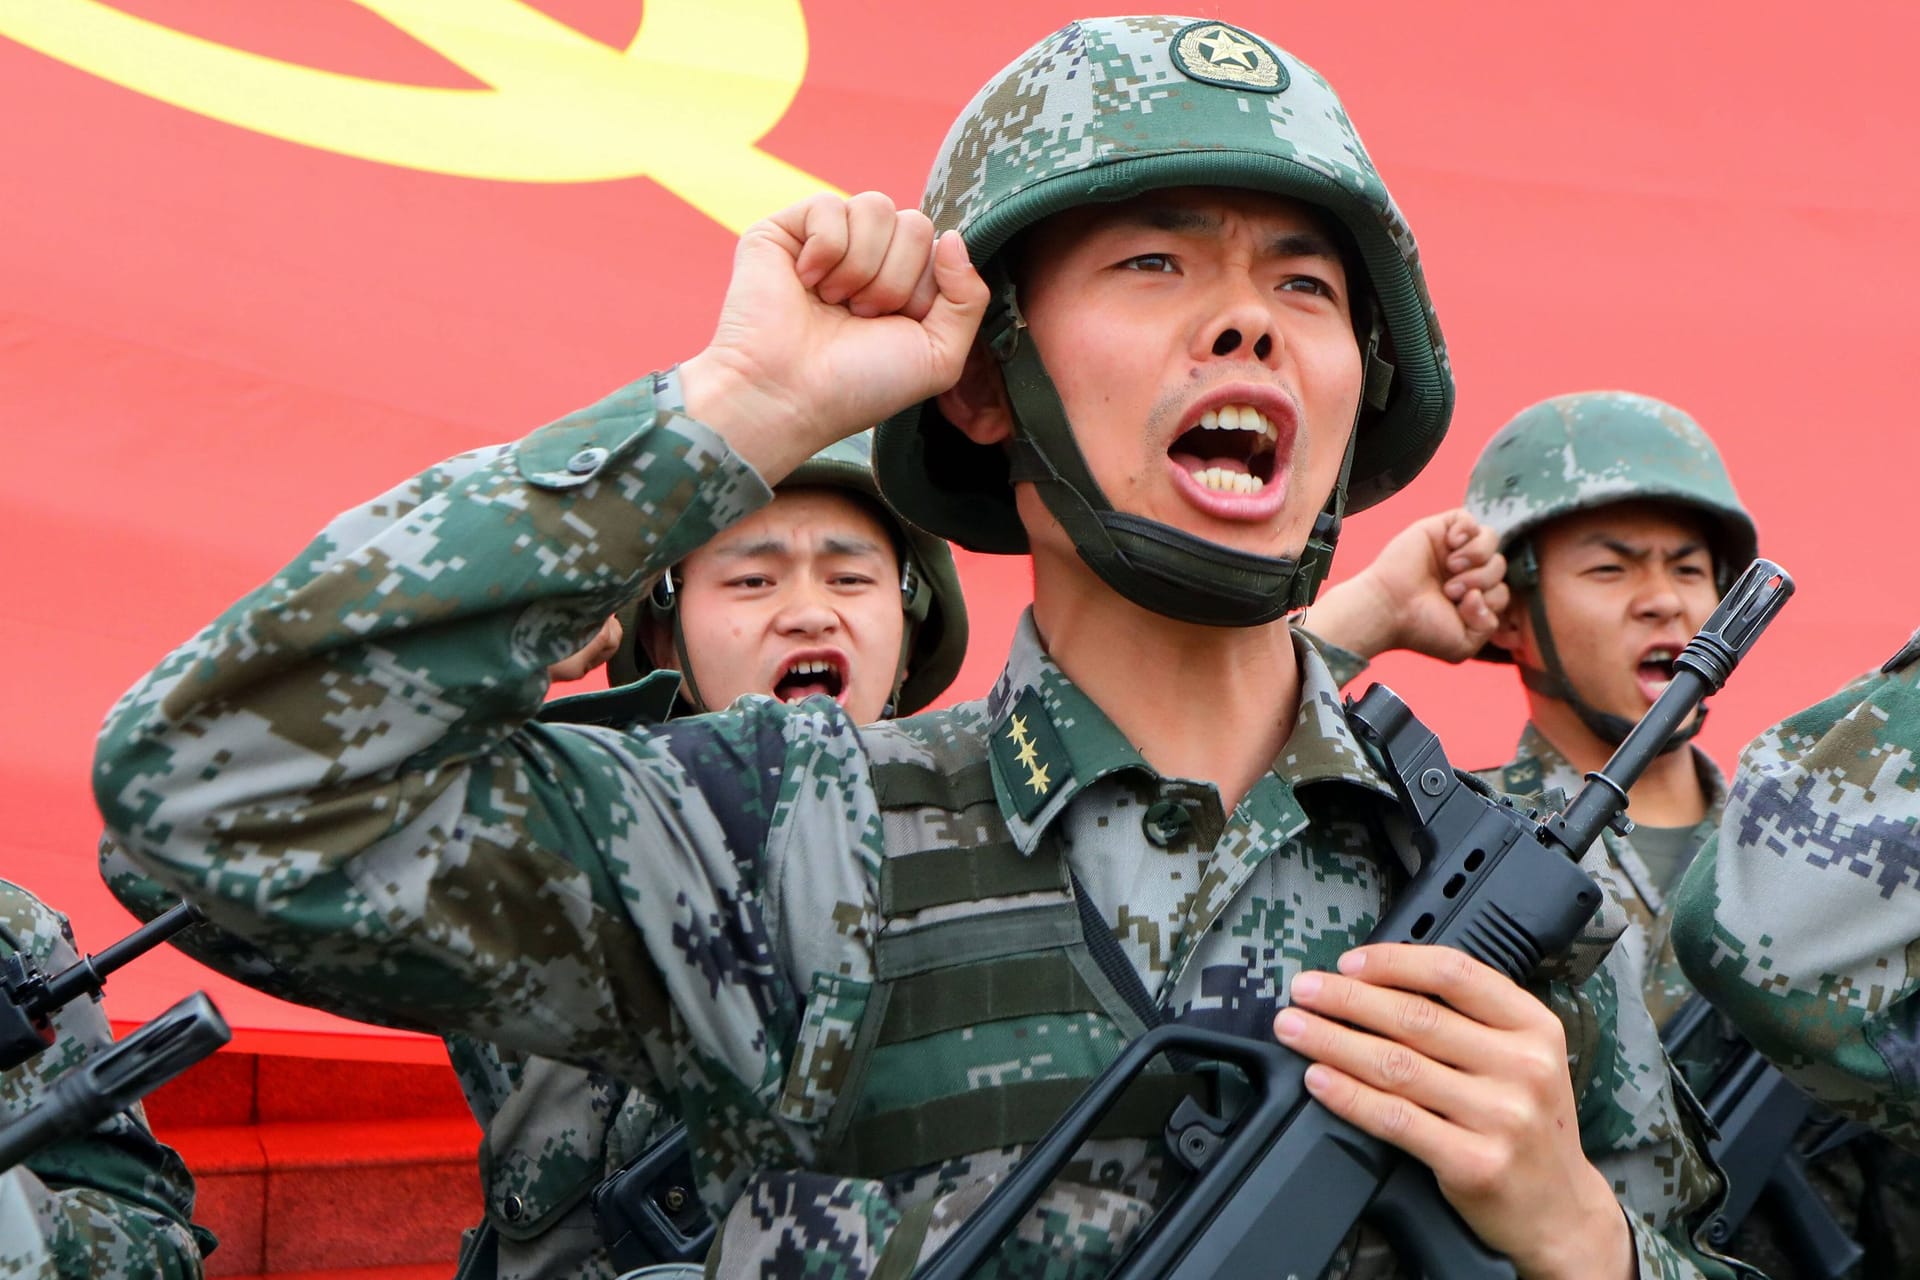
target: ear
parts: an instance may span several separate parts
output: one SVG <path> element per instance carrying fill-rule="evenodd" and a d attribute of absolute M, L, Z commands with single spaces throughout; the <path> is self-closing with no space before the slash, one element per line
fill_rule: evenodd
<path fill-rule="evenodd" d="M 673 640 L 671 626 L 648 609 L 641 609 L 636 620 L 639 631 L 638 640 L 640 649 L 656 669 L 679 670 L 679 660 Z"/>
<path fill-rule="evenodd" d="M 935 399 L 940 411 L 960 432 L 976 445 L 999 445 L 1012 437 L 1013 419 L 999 362 L 983 343 L 976 341 L 970 348 L 959 381 Z"/>
<path fill-rule="evenodd" d="M 1530 591 L 1515 590 L 1510 593 L 1509 602 L 1500 614 L 1498 626 L 1488 639 L 1488 643 L 1505 650 L 1518 661 L 1523 655 L 1531 656 L 1535 649 L 1530 609 Z"/>

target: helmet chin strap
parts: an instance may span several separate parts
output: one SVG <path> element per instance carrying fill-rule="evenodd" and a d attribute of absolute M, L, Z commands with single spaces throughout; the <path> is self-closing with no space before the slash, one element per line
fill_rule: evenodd
<path fill-rule="evenodd" d="M 1046 507 L 1071 538 L 1078 553 L 1102 581 L 1127 600 L 1154 613 L 1183 622 L 1224 628 L 1263 625 L 1310 604 L 1330 569 L 1346 501 L 1360 414 L 1366 406 L 1383 407 L 1393 368 L 1378 358 L 1379 328 L 1374 323 L 1364 350 L 1366 393 L 1357 409 L 1338 478 L 1299 558 L 1261 556 L 1201 539 L 1170 525 L 1115 510 L 1096 483 L 1075 440 L 1062 402 L 1025 327 L 1012 281 L 998 265 L 988 268 L 997 300 L 986 326 L 989 346 L 999 360 L 1015 424 L 1010 461 L 1010 479 L 1033 484 Z"/>
<path fill-rule="evenodd" d="M 704 713 L 710 710 L 698 688 L 691 659 L 683 630 L 679 596 L 673 578 L 674 570 L 668 569 L 656 582 L 649 602 L 657 614 L 664 613 L 670 620 L 671 636 L 686 702 L 693 713 Z"/>
<path fill-rule="evenodd" d="M 1560 658 L 1547 618 L 1539 577 L 1537 559 L 1530 542 L 1515 549 L 1513 584 L 1529 592 L 1529 612 L 1536 641 L 1540 648 L 1544 669 L 1530 667 L 1515 660 L 1524 686 L 1535 693 L 1567 703 L 1590 732 L 1610 747 L 1618 747 L 1636 724 L 1632 720 L 1594 708 L 1576 692 Z M 1708 713 L 1704 701 L 1690 722 L 1669 735 L 1658 754 L 1665 755 L 1679 749 L 1699 733 Z"/>

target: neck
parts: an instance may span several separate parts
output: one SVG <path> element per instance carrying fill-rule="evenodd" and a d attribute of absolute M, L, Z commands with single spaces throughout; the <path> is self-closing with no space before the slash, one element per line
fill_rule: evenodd
<path fill-rule="evenodd" d="M 1284 621 L 1251 628 L 1213 628 L 1180 623 L 1137 607 L 1116 594 L 1076 560 L 1065 566 L 1036 554 L 1034 619 L 1051 658 L 1101 709 L 1160 774 L 1212 783 L 1229 813 L 1273 763 L 1291 731 L 1298 708 L 1300 676 L 1291 636 Z"/>
<path fill-rule="evenodd" d="M 1686 747 L 1655 756 L 1629 791 L 1628 816 L 1637 823 L 1655 827 L 1690 827 L 1705 818 L 1709 801 L 1694 762 L 1693 752 Z M 1536 729 L 1581 775 L 1603 769 L 1615 748 L 1591 732 L 1569 704 L 1528 691 L 1530 720 Z"/>

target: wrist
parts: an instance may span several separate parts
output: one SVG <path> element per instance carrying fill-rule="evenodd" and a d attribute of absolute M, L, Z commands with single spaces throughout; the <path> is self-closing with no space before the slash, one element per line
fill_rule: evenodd
<path fill-rule="evenodd" d="M 1550 1242 L 1546 1256 L 1520 1272 L 1530 1280 L 1635 1280 L 1638 1275 L 1638 1251 L 1625 1209 L 1597 1170 L 1591 1170 L 1593 1179 L 1578 1222 L 1564 1230 L 1542 1234 L 1541 1239 Z"/>
<path fill-rule="evenodd" d="M 810 446 L 803 416 L 765 392 L 764 385 L 729 354 L 709 348 L 678 365 L 678 377 L 686 414 L 715 432 L 772 487 L 829 441 Z"/>
<path fill-rule="evenodd" d="M 1369 571 L 1363 570 L 1360 574 L 1328 589 L 1307 614 L 1306 627 L 1313 634 L 1367 660 L 1398 646 L 1399 624 L 1391 600 Z"/>

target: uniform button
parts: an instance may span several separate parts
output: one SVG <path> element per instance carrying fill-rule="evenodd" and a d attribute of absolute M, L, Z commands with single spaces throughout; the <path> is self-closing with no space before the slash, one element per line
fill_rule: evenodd
<path fill-rule="evenodd" d="M 510 1221 L 518 1221 L 523 1215 L 525 1211 L 525 1203 L 519 1195 L 510 1193 L 503 1199 L 503 1215 Z"/>
<path fill-rule="evenodd" d="M 1165 848 L 1179 838 L 1191 824 L 1191 816 L 1181 803 L 1170 800 L 1163 800 L 1150 805 L 1143 818 L 1142 825 L 1144 834 L 1155 846 Z"/>
<path fill-rule="evenodd" d="M 598 447 L 588 447 L 580 450 L 570 457 L 566 464 L 566 469 L 571 473 L 578 475 L 591 474 L 605 462 L 608 456 L 608 450 Z"/>

